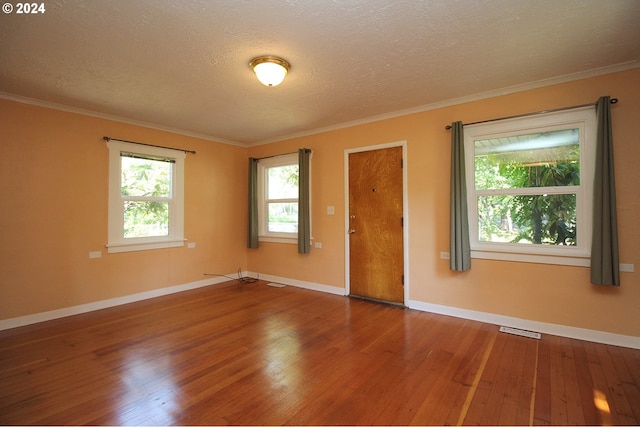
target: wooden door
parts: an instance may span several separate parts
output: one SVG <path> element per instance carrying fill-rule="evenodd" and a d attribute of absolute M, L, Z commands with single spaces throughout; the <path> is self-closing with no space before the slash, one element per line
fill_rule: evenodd
<path fill-rule="evenodd" d="M 349 154 L 349 225 L 350 295 L 397 303 L 404 303 L 404 288 L 403 284 L 404 264 L 403 241 L 403 194 L 402 147 L 388 148 Z"/>

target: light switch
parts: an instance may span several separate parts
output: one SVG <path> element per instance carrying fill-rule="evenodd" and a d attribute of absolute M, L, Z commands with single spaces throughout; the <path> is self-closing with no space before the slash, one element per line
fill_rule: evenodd
<path fill-rule="evenodd" d="M 334 215 L 335 213 L 335 207 L 333 206 L 327 206 L 327 214 L 330 215 Z"/>

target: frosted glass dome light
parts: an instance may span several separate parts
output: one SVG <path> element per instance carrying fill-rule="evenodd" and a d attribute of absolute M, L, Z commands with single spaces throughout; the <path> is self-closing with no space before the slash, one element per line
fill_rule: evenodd
<path fill-rule="evenodd" d="M 260 56 L 250 61 L 249 65 L 254 71 L 259 81 L 266 86 L 271 87 L 279 85 L 285 78 L 290 68 L 290 64 L 283 59 L 273 56 Z"/>

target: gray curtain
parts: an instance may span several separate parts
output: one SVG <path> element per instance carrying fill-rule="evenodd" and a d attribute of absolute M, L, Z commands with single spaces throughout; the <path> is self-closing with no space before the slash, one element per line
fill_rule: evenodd
<path fill-rule="evenodd" d="M 298 150 L 299 162 L 299 185 L 298 228 L 298 253 L 302 254 L 306 254 L 310 253 L 311 244 L 310 225 L 310 162 L 311 150 L 302 148 Z"/>
<path fill-rule="evenodd" d="M 596 105 L 597 121 L 596 152 L 596 162 L 594 182 L 593 215 L 593 227 L 591 257 L 591 283 L 601 285 L 620 286 L 618 243 L 615 182 L 614 169 L 613 144 L 611 122 L 610 97 L 606 96 L 599 99 Z"/>
<path fill-rule="evenodd" d="M 258 171 L 257 173 L 259 159 L 249 158 L 248 190 L 248 235 L 247 248 L 259 248 L 258 231 Z"/>
<path fill-rule="evenodd" d="M 462 121 L 452 123 L 451 156 L 451 181 L 450 212 L 450 269 L 454 271 L 466 271 L 471 269 L 471 256 L 469 236 L 465 166 L 463 127 Z"/>

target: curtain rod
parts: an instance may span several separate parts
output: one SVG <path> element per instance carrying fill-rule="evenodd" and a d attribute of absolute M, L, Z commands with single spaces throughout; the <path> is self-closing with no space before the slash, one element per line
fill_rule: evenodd
<path fill-rule="evenodd" d="M 192 150 L 188 150 L 169 147 L 150 144 L 138 142 L 119 139 L 111 138 L 107 136 L 104 136 L 103 139 L 105 142 L 114 141 L 122 142 L 140 145 L 166 149 L 178 151 L 181 151 L 185 153 L 196 154 L 196 151 Z"/>
<path fill-rule="evenodd" d="M 548 110 L 539 111 L 535 112 L 516 115 L 505 117 L 491 119 L 469 123 L 463 123 L 463 126 L 466 126 L 491 122 L 496 121 L 523 117 L 542 114 L 556 112 L 566 110 L 574 109 L 596 105 L 598 103 L 588 103 L 590 104 L 585 104 L 568 107 L 565 107 Z M 610 101 L 611 104 L 615 104 L 618 102 L 618 98 L 611 98 Z M 444 127 L 446 130 L 450 130 L 452 128 L 451 124 Z"/>
<path fill-rule="evenodd" d="M 258 160 L 262 160 L 276 157 L 294 154 L 296 154 L 299 152 L 297 151 L 293 152 L 291 152 L 279 154 L 268 156 L 256 158 L 254 158 L 252 159 Z M 311 152 L 311 150 L 309 149 L 304 148 L 304 150 Z"/>

